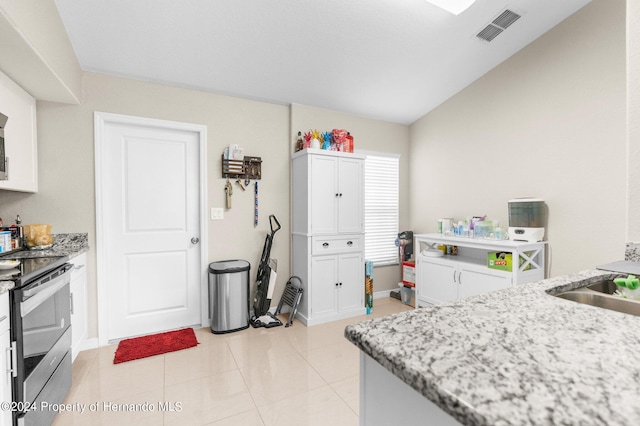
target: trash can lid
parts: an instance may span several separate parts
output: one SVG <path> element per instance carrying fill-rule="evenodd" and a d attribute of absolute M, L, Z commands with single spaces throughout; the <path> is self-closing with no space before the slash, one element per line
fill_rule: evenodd
<path fill-rule="evenodd" d="M 219 261 L 210 263 L 209 268 L 209 272 L 215 274 L 229 273 L 238 272 L 248 271 L 250 268 L 250 263 L 245 260 L 227 260 L 223 261 Z"/>

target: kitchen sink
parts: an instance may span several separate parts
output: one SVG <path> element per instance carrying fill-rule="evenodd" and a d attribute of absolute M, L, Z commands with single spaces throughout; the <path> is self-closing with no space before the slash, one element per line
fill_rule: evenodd
<path fill-rule="evenodd" d="M 617 285 L 611 280 L 603 280 L 605 281 L 600 281 L 586 287 L 588 289 L 601 293 L 612 295 L 617 289 Z"/>
<path fill-rule="evenodd" d="M 613 295 L 616 289 L 616 284 L 612 281 L 600 281 L 585 287 L 560 293 L 554 296 L 576 302 L 624 313 L 633 315 L 640 316 L 640 302 Z"/>

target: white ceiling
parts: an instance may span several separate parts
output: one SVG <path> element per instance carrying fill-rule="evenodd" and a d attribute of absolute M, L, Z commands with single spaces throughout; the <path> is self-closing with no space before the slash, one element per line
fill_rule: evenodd
<path fill-rule="evenodd" d="M 479 0 L 462 14 L 455 16 L 421 0 L 60 0 L 55 1 L 80 64 L 85 70 L 282 104 L 296 103 L 409 125 L 471 83 L 586 4 L 591 0 Z M 490 43 L 479 40 L 474 36 L 507 7 L 523 16 Z"/>

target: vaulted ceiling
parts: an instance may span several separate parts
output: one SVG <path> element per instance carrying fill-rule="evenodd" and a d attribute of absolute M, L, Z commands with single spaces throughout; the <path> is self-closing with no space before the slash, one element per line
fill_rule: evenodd
<path fill-rule="evenodd" d="M 477 79 L 585 5 L 591 0 L 478 0 L 462 14 L 455 16 L 423 0 L 109 0 L 55 0 L 58 9 L 80 64 L 85 70 L 281 104 L 297 103 L 397 123 L 410 124 Z M 475 36 L 489 25 L 496 32 L 503 29 L 497 20 L 506 9 L 522 16 L 489 42 Z"/>

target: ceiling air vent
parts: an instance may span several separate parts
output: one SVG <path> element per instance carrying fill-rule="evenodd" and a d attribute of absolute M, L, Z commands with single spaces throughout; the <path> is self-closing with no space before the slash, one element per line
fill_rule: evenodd
<path fill-rule="evenodd" d="M 488 42 L 490 42 L 512 24 L 522 16 L 512 11 L 507 9 L 499 15 L 476 35 L 479 38 Z"/>

